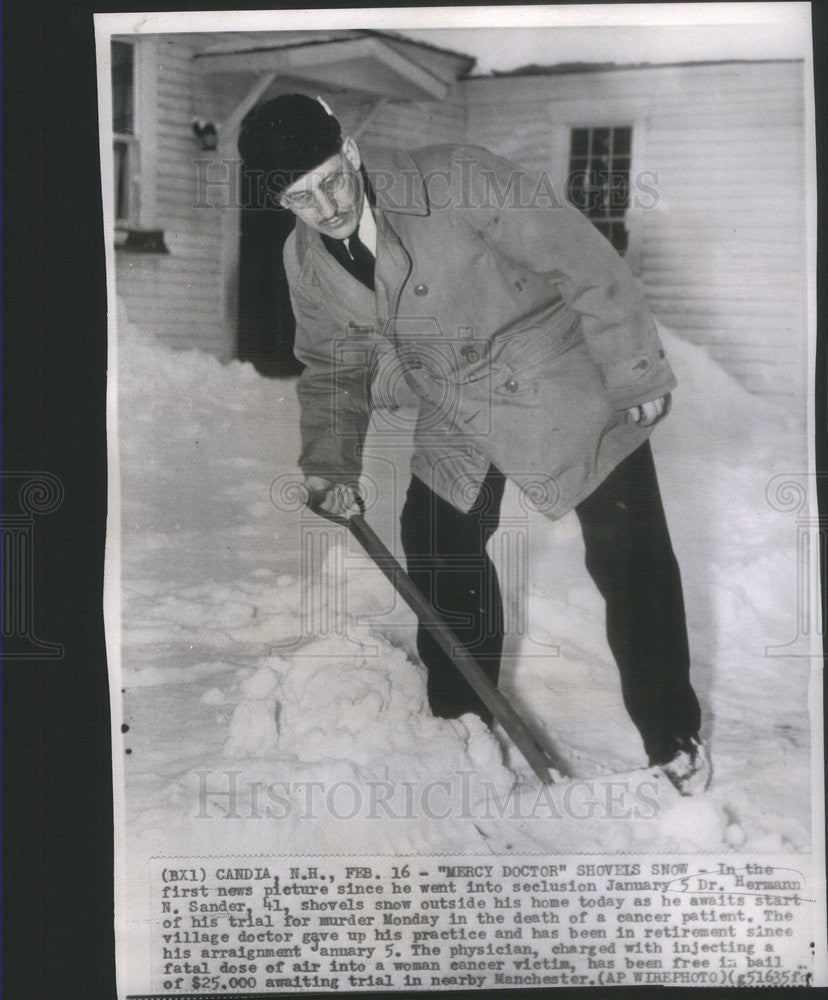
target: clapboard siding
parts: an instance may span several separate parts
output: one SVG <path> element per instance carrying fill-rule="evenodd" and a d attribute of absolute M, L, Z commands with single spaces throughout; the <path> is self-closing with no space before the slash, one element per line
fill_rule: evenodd
<path fill-rule="evenodd" d="M 708 64 L 470 80 L 464 83 L 468 119 L 467 138 L 519 161 L 530 170 L 550 174 L 556 190 L 563 190 L 570 127 L 578 125 L 627 124 L 633 125 L 633 188 L 645 196 L 630 215 L 633 242 L 629 256 L 657 316 L 691 341 L 701 345 L 751 390 L 792 402 L 805 392 L 804 118 L 803 67 L 800 62 Z"/>
<path fill-rule="evenodd" d="M 400 148 L 412 148 L 423 145 L 457 140 L 465 131 L 465 112 L 463 107 L 455 102 L 448 101 L 443 103 L 425 102 L 407 105 L 402 103 L 384 105 L 369 123 L 362 134 L 361 141 L 367 146 L 374 144 Z"/>
<path fill-rule="evenodd" d="M 199 74 L 193 71 L 191 47 L 175 39 L 158 39 L 156 53 L 155 107 L 146 110 L 155 118 L 157 160 L 152 177 L 142 182 L 154 184 L 156 207 L 153 225 L 163 230 L 169 255 L 147 255 L 116 251 L 118 292 L 131 319 L 174 347 L 198 347 L 228 359 L 233 353 L 233 332 L 226 329 L 221 319 L 221 217 L 218 209 L 196 207 L 198 195 L 196 159 L 209 156 L 201 151 L 190 128 L 194 117 L 210 117 L 212 100 Z"/>
<path fill-rule="evenodd" d="M 556 192 L 564 191 L 570 128 L 576 125 L 630 124 L 634 132 L 630 259 L 657 316 L 688 339 L 703 346 L 750 389 L 792 401 L 803 392 L 805 372 L 804 137 L 803 64 L 780 62 L 709 64 L 471 79 L 459 83 L 444 101 L 381 101 L 363 94 L 322 94 L 359 144 L 405 147 L 454 140 L 480 143 L 551 179 Z M 158 39 L 154 116 L 157 162 L 151 182 L 155 188 L 155 226 L 163 229 L 171 254 L 160 257 L 118 253 L 118 289 L 132 318 L 176 346 L 197 346 L 226 358 L 235 352 L 235 331 L 222 316 L 222 289 L 228 282 L 227 263 L 222 263 L 222 215 L 219 207 L 199 207 L 198 161 L 212 155 L 201 152 L 190 130 L 194 117 L 223 122 L 251 86 L 254 77 L 244 74 L 207 75 L 193 71 L 194 37 Z M 287 89 L 311 90 L 297 81 L 280 80 L 262 99 Z M 217 154 L 211 178 L 228 176 Z"/>
<path fill-rule="evenodd" d="M 373 145 L 409 149 L 417 146 L 456 140 L 463 135 L 465 128 L 465 108 L 457 97 L 451 94 L 443 101 L 422 101 L 418 102 L 362 100 L 349 99 L 339 95 L 325 95 L 325 98 L 335 111 L 346 134 L 357 134 L 359 143 L 367 148 Z"/>
<path fill-rule="evenodd" d="M 117 285 L 129 317 L 174 347 L 197 347 L 227 358 L 234 356 L 236 331 L 223 319 L 222 288 L 227 279 L 222 262 L 223 238 L 220 188 L 211 185 L 205 208 L 199 187 L 199 160 L 214 159 L 208 174 L 210 181 L 230 176 L 219 160 L 236 152 L 212 154 L 201 151 L 190 128 L 195 117 L 220 123 L 235 109 L 255 79 L 247 74 L 209 76 L 193 70 L 193 39 L 158 39 L 153 109 L 157 161 L 150 182 L 155 186 L 156 212 L 151 225 L 163 229 L 170 254 L 161 256 L 117 252 Z M 361 145 L 409 146 L 448 140 L 462 135 L 465 124 L 464 107 L 457 101 L 408 103 L 399 101 L 379 105 L 377 98 L 322 93 L 336 111 L 346 133 L 358 133 Z M 280 79 L 262 99 L 287 90 L 308 90 L 304 84 Z"/>

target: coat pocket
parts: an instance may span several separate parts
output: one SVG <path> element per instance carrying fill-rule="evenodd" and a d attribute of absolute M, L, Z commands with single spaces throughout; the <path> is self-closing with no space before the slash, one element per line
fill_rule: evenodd
<path fill-rule="evenodd" d="M 546 324 L 538 325 L 494 338 L 492 342 L 492 361 L 507 368 L 509 376 L 518 376 L 525 381 L 540 377 L 550 371 L 549 364 L 582 340 L 579 317 L 567 312 Z"/>

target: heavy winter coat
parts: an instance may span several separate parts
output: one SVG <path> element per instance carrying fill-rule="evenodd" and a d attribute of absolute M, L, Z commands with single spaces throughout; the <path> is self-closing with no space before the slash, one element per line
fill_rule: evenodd
<path fill-rule="evenodd" d="M 431 146 L 408 152 L 378 151 L 363 158 L 374 191 L 378 239 L 374 294 L 347 272 L 325 248 L 318 233 L 299 220 L 285 247 L 285 262 L 297 324 L 295 354 L 307 367 L 300 379 L 303 472 L 354 483 L 360 475 L 362 446 L 372 406 L 393 396 L 395 382 L 403 378 L 419 400 L 411 471 L 458 509 L 468 511 L 492 462 L 520 487 L 528 501 L 552 517 L 559 517 L 591 493 L 613 468 L 647 438 L 651 430 L 629 422 L 626 409 L 664 395 L 676 385 L 641 289 L 613 248 L 577 210 L 561 204 L 548 182 L 533 183 L 518 167 L 476 146 Z M 391 446 L 404 430 L 393 414 L 380 415 L 378 430 Z"/>

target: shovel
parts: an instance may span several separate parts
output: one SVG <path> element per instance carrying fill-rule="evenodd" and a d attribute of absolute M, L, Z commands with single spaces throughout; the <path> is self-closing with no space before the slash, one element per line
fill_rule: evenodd
<path fill-rule="evenodd" d="M 339 524 L 344 524 L 396 590 L 417 616 L 422 625 L 442 649 L 519 749 L 540 781 L 546 785 L 553 782 L 550 772 L 551 762 L 526 725 L 507 699 L 492 683 L 473 657 L 469 654 L 449 627 L 440 621 L 440 615 L 366 521 L 362 514 L 354 514 L 348 519 L 332 516 L 315 508 L 320 513 Z"/>

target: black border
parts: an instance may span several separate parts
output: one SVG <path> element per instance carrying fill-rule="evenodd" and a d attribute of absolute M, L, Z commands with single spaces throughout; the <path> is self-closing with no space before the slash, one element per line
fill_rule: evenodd
<path fill-rule="evenodd" d="M 82 0 L 12 0 L 3 9 L 4 194 L 3 469 L 46 470 L 58 474 L 67 488 L 62 507 L 39 521 L 37 633 L 65 644 L 63 661 L 6 663 L 3 668 L 4 932 L 4 995 L 14 1000 L 108 1000 L 115 997 L 112 866 L 112 813 L 109 707 L 101 603 L 106 502 L 105 403 L 106 343 L 105 287 L 99 178 L 93 11 L 127 12 L 136 5 Z M 813 5 L 819 166 L 825 166 L 826 9 Z M 817 370 L 817 468 L 828 473 L 828 422 L 824 322 L 820 308 Z M 507 997 L 607 996 L 605 990 L 520 990 L 508 991 Z M 622 1000 L 634 996 L 683 997 L 683 988 L 618 988 L 610 996 Z M 221 10 L 227 3 L 152 4 L 154 10 Z M 694 998 L 732 996 L 734 991 L 693 989 Z M 503 991 L 462 992 L 451 995 L 503 998 Z M 828 510 L 828 481 L 819 484 L 822 515 Z M 764 997 L 786 995 L 786 990 L 737 991 Z M 825 302 L 824 267 L 820 266 L 820 306 Z M 244 3 L 244 9 L 275 9 L 273 4 Z M 419 992 L 392 994 L 397 1000 L 427 996 Z M 819 233 L 824 247 L 825 209 L 820 210 Z"/>
<path fill-rule="evenodd" d="M 4 752 L 4 996 L 22 998 L 108 998 L 114 995 L 114 931 L 112 917 L 112 805 L 109 745 L 109 711 L 101 604 L 101 581 L 106 503 L 105 409 L 106 325 L 100 206 L 95 105 L 96 76 L 90 14 L 80 8 L 58 12 L 57 4 L 10 4 L 4 7 L 4 195 L 4 470 L 44 470 L 58 475 L 66 493 L 60 508 L 36 520 L 35 634 L 64 645 L 64 659 L 8 661 L 3 664 Z"/>

